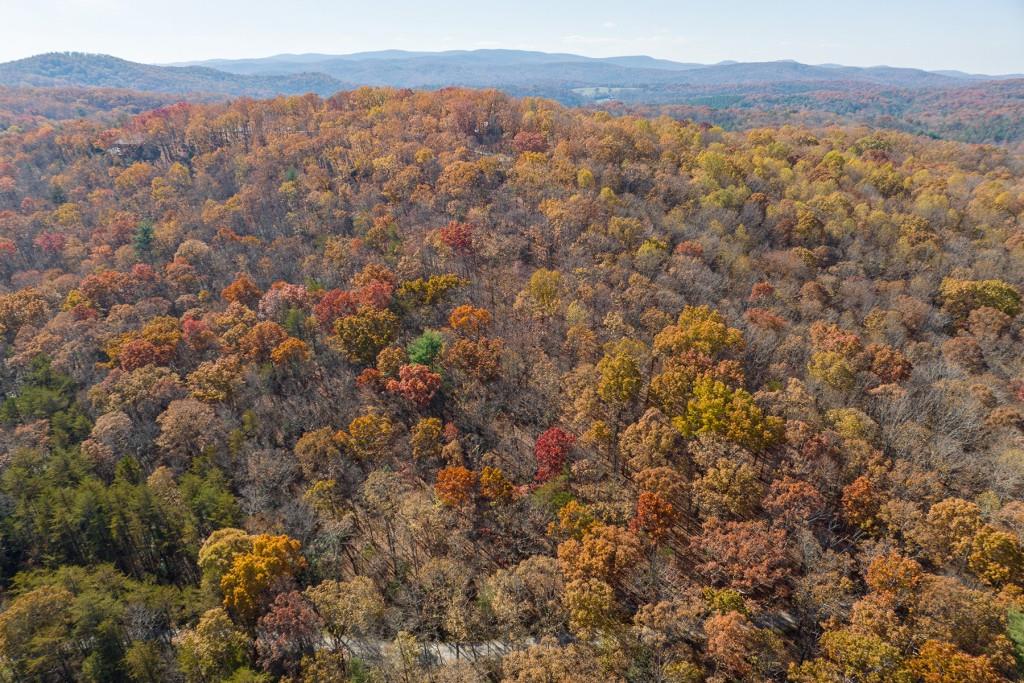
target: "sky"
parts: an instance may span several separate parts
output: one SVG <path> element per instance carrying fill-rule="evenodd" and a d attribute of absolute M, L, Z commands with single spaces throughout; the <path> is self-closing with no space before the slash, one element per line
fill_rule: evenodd
<path fill-rule="evenodd" d="M 52 51 L 80 51 L 110 54 L 134 61 L 154 63 L 312 52 L 335 54 L 384 49 L 433 50 L 496 48 L 526 49 L 598 56 L 641 54 L 689 62 L 796 60 L 807 63 L 837 63 L 859 66 L 883 64 L 931 69 L 957 69 L 980 73 L 1024 73 L 1024 0 L 733 0 L 724 4 L 700 0 L 518 0 L 499 2 L 476 0 L 379 0 L 356 2 L 341 0 L 0 0 L 0 62 Z"/>

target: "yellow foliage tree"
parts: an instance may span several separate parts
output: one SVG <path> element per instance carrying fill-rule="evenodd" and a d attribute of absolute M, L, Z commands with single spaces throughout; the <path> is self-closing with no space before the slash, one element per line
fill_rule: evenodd
<path fill-rule="evenodd" d="M 389 455 L 394 434 L 394 428 L 390 420 L 385 416 L 374 414 L 368 414 L 354 419 L 349 423 L 347 435 L 342 433 L 341 439 L 348 447 L 353 455 L 359 460 L 376 461 L 384 459 Z"/>
<path fill-rule="evenodd" d="M 597 365 L 600 376 L 598 387 L 598 394 L 604 401 L 615 406 L 624 406 L 635 400 L 641 391 L 644 382 L 640 364 L 640 359 L 645 351 L 643 344 L 625 339 L 611 347 Z"/>
<path fill-rule="evenodd" d="M 721 435 L 753 452 L 762 451 L 778 442 L 782 435 L 783 420 L 777 417 L 764 415 L 749 393 L 742 389 L 734 389 L 706 374 L 695 380 L 692 398 L 688 401 L 686 414 L 674 419 L 673 423 L 685 437 L 708 433 Z"/>
<path fill-rule="evenodd" d="M 1016 537 L 1011 534 L 986 525 L 980 529 L 973 539 L 967 567 L 983 582 L 996 587 L 1009 583 L 1020 584 L 1024 576 L 1024 551 Z"/>
<path fill-rule="evenodd" d="M 655 350 L 662 355 L 676 355 L 689 351 L 693 351 L 711 356 L 716 355 L 724 351 L 742 348 L 743 344 L 742 333 L 738 329 L 729 327 L 720 313 L 708 306 L 704 305 L 696 307 L 688 306 L 680 313 L 677 324 L 668 326 L 656 335 L 654 342 Z"/>
<path fill-rule="evenodd" d="M 284 535 L 269 535 L 263 534 L 253 537 L 251 551 L 236 556 L 230 568 L 221 579 L 221 590 L 224 597 L 224 606 L 244 623 L 253 624 L 271 600 L 274 589 L 284 587 L 300 571 L 306 567 L 306 559 L 300 554 L 301 543 Z"/>
<path fill-rule="evenodd" d="M 614 592 L 611 586 L 604 582 L 596 579 L 578 579 L 568 583 L 565 588 L 564 601 L 569 617 L 570 628 L 579 638 L 587 640 L 602 632 L 609 630 L 615 623 L 614 615 L 616 606 Z"/>

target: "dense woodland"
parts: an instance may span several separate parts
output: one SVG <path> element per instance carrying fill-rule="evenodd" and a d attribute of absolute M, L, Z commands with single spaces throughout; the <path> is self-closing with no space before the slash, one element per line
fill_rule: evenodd
<path fill-rule="evenodd" d="M 157 93 L 150 93 L 121 89 L 95 88 L 15 88 L 0 86 L 0 134 L 16 134 L 41 125 L 75 119 L 88 118 L 108 126 L 121 124 L 129 118 L 153 109 L 170 105 L 183 100 L 180 96 Z M 189 101 L 216 101 L 211 97 L 192 95 Z"/>
<path fill-rule="evenodd" d="M 793 124 L 815 127 L 856 124 L 903 131 L 930 137 L 976 143 L 1015 144 L 1020 149 L 1024 139 L 1024 79 L 978 83 L 952 88 L 896 88 L 874 84 L 842 83 L 777 83 L 697 88 L 668 87 L 628 89 L 613 93 L 616 101 L 598 103 L 602 108 L 619 113 L 626 111 L 647 116 L 662 114 L 708 122 L 733 130 Z"/>
<path fill-rule="evenodd" d="M 662 117 L 615 116 L 487 91 L 363 89 L 333 96 L 168 106 L 107 129 L 102 121 L 29 122 L 0 133 L 0 582 L 0 679 L 11 681 L 570 681 L 992 682 L 1019 679 L 1024 647 L 1024 361 L 1020 316 L 1024 283 L 1024 159 L 1005 148 L 961 144 L 866 128 L 761 128 L 739 133 Z"/>
<path fill-rule="evenodd" d="M 1015 145 L 1024 150 L 1024 76 L 990 77 L 882 67 L 813 66 L 789 61 L 734 63 L 707 65 L 661 62 L 644 57 L 602 59 L 510 50 L 478 50 L 437 53 L 374 53 L 372 58 L 321 55 L 324 61 L 290 60 L 287 55 L 253 60 L 214 60 L 202 66 L 176 67 L 141 64 L 101 54 L 49 53 L 0 64 L 0 131 L 18 114 L 41 113 L 53 118 L 72 118 L 66 114 L 78 111 L 77 116 L 122 113 L 132 114 L 179 100 L 207 102 L 235 97 L 293 96 L 310 92 L 326 96 L 361 85 L 429 89 L 450 85 L 499 89 L 514 96 L 550 98 L 565 104 L 651 117 L 662 114 L 720 126 L 730 131 L 787 125 L 814 127 L 865 125 L 960 142 Z"/>

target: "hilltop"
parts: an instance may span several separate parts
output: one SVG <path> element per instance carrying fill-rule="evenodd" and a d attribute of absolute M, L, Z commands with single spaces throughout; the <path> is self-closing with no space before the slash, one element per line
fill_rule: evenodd
<path fill-rule="evenodd" d="M 109 56 L 75 53 L 51 53 L 0 65 L 0 87 L 115 88 L 169 94 L 193 101 L 242 96 L 261 97 L 309 93 L 328 96 L 345 89 L 366 85 L 426 89 L 454 86 L 500 89 L 512 95 L 546 97 L 567 104 L 646 114 L 666 113 L 735 129 L 800 122 L 815 125 L 859 123 L 968 142 L 1013 143 L 1024 139 L 1024 79 L 904 68 L 803 64 L 791 61 L 747 63 L 727 62 L 709 65 L 662 60 L 640 55 L 605 58 L 509 50 L 486 50 L 431 53 L 389 50 L 345 55 L 303 54 L 252 59 L 220 60 L 161 66 L 135 63 Z"/>
<path fill-rule="evenodd" d="M 39 87 L 88 87 L 117 88 L 166 93 L 206 93 L 230 96 L 251 96 L 255 97 L 312 92 L 327 94 L 344 88 L 345 84 L 329 76 L 318 73 L 293 73 L 286 76 L 264 75 L 254 76 L 240 75 L 201 66 L 159 66 L 137 63 L 106 55 L 67 52 L 43 54 L 16 61 L 0 64 L 0 85 Z"/>

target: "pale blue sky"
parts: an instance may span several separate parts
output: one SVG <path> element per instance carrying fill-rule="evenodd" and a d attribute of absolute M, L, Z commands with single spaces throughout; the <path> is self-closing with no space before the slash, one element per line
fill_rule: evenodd
<path fill-rule="evenodd" d="M 70 50 L 107 53 L 137 61 L 162 62 L 221 57 L 254 57 L 286 52 L 338 53 L 393 48 L 416 50 L 470 49 L 496 47 L 569 52 L 597 56 L 644 54 L 683 61 L 714 62 L 726 59 L 746 61 L 793 59 L 809 63 L 834 62 L 862 66 L 882 64 L 991 73 L 1024 72 L 1024 0 L 736 0 L 722 4 L 705 0 L 590 0 L 586 2 L 557 2 L 553 0 L 460 1 L 382 0 L 355 2 L 341 0 L 0 0 L 0 62 L 47 51 Z"/>

